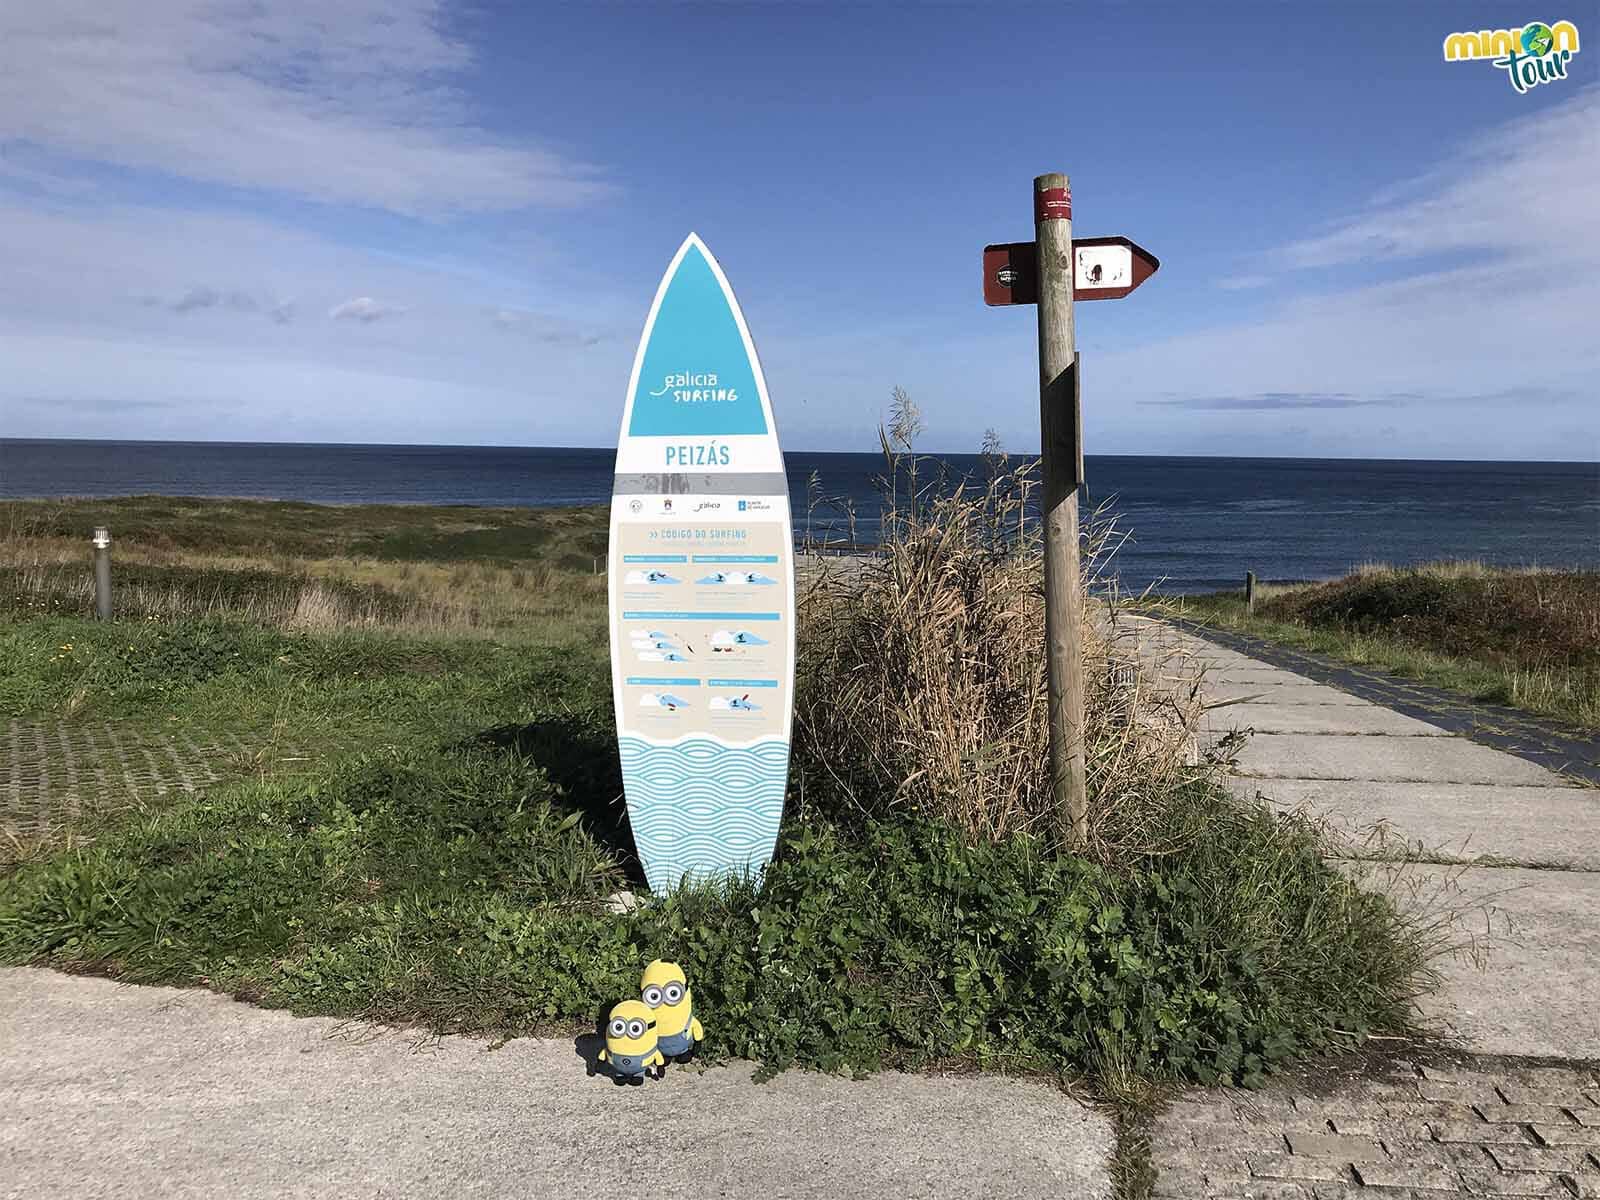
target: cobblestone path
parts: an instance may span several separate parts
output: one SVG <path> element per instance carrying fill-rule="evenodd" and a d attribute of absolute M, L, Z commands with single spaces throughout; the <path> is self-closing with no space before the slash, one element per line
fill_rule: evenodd
<path fill-rule="evenodd" d="M 94 813 L 158 802 L 175 794 L 190 792 L 250 768 L 256 749 L 233 734 L 174 729 L 168 733 L 112 721 L 12 721 L 0 728 L 0 858 L 9 846 L 54 838 Z"/>
<path fill-rule="evenodd" d="M 1193 1200 L 1227 1197 L 1266 1200 L 1330 1200 L 1460 1196 L 1600 1198 L 1600 1074 L 1578 1066 L 1528 1066 L 1505 1060 L 1439 1068 L 1394 1061 L 1385 1073 L 1317 1090 L 1282 1083 L 1256 1093 L 1196 1091 L 1166 1108 L 1150 1130 L 1156 1197 Z"/>

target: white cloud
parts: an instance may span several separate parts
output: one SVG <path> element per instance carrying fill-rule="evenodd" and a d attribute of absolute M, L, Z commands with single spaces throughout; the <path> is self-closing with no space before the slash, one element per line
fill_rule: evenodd
<path fill-rule="evenodd" d="M 361 296 L 346 301 L 331 308 L 328 314 L 333 320 L 354 320 L 364 323 L 370 323 L 386 317 L 403 313 L 405 309 L 398 306 L 382 303 L 368 296 Z"/>
<path fill-rule="evenodd" d="M 292 313 L 292 304 L 271 299 L 263 300 L 247 291 L 235 289 L 229 290 L 215 288 L 208 285 L 188 287 L 176 296 L 145 296 L 142 301 L 147 305 L 161 307 L 178 314 L 215 309 L 248 314 L 264 310 L 275 320 L 282 320 Z"/>
<path fill-rule="evenodd" d="M 371 253 L 259 219 L 210 213 L 118 207 L 88 211 L 0 201 L 0 427 L 6 436 L 217 437 L 241 440 L 384 440 L 492 444 L 595 444 L 596 412 L 607 426 L 617 420 L 629 365 L 625 357 L 581 346 L 506 337 L 483 317 L 497 282 L 471 266 L 456 272 L 443 261 L 425 266 Z M 358 293 L 408 311 L 404 317 L 353 326 L 323 316 Z M 216 294 L 217 303 L 177 313 L 173 308 L 203 288 Z M 225 300 L 230 293 L 254 298 L 257 312 L 235 311 Z M 530 286 L 513 279 L 504 285 L 525 297 Z"/>
<path fill-rule="evenodd" d="M 547 343 L 586 346 L 596 345 L 605 339 L 599 334 L 583 332 L 564 323 L 558 323 L 543 315 L 523 310 L 503 308 L 493 312 L 492 321 L 496 327 L 505 331 L 522 333 L 534 340 Z"/>
<path fill-rule="evenodd" d="M 1600 86 L 1588 86 L 1565 101 L 1463 139 L 1447 162 L 1385 193 L 1358 216 L 1322 234 L 1285 246 L 1281 258 L 1287 266 L 1305 268 L 1384 260 L 1406 260 L 1459 252 L 1477 252 L 1505 265 L 1578 266 L 1600 261 L 1600 237 L 1594 219 L 1594 198 L 1600 182 Z"/>
<path fill-rule="evenodd" d="M 152 170 L 191 180 L 429 216 L 579 202 L 607 190 L 594 168 L 535 146 L 499 142 L 471 123 L 471 112 L 451 81 L 473 63 L 468 45 L 448 32 L 439 0 L 276 0 L 262 4 L 223 3 L 218 0 L 54 0 L 0 6 L 0 140 L 31 144 L 55 155 L 54 170 L 9 156 L 8 175 L 71 185 L 73 160 Z"/>

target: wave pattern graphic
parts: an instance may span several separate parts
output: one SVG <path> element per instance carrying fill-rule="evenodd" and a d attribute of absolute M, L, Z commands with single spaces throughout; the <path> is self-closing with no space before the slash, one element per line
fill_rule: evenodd
<path fill-rule="evenodd" d="M 781 821 L 789 758 L 789 740 L 774 738 L 745 747 L 728 747 L 706 738 L 693 738 L 671 746 L 658 746 L 632 736 L 618 739 L 631 828 L 652 891 L 663 892 L 683 882 L 761 873 L 772 855 Z"/>

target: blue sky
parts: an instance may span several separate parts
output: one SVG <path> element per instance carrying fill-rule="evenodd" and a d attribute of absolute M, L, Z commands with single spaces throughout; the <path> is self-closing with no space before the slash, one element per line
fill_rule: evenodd
<path fill-rule="evenodd" d="M 1162 258 L 1159 274 L 1129 299 L 1079 306 L 1086 438 L 1091 453 L 1600 459 L 1599 376 L 1600 46 L 1580 49 L 1566 78 L 1518 94 L 1491 64 L 1443 62 L 1446 33 L 1568 18 L 1594 38 L 1592 6 L 1556 11 L 1505 4 L 518 4 L 276 0 L 269 5 L 72 0 L 0 11 L 0 435 L 600 445 L 614 441 L 636 340 L 660 273 L 689 229 L 705 237 L 737 289 L 767 370 L 780 431 L 791 449 L 869 449 L 892 386 L 905 385 L 925 410 L 928 450 L 972 450 L 990 426 L 1018 452 L 1038 447 L 1033 310 L 984 308 L 978 265 L 983 244 L 1030 237 L 1030 178 L 1056 168 L 1072 175 L 1076 234 L 1128 234 Z"/>

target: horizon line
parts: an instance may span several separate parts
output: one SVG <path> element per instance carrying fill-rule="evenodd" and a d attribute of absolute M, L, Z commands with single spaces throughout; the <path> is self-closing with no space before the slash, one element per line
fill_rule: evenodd
<path fill-rule="evenodd" d="M 387 449 L 435 449 L 564 451 L 615 454 L 616 446 L 535 445 L 502 443 L 366 442 L 340 441 L 336 442 L 240 440 L 206 438 L 182 439 L 50 437 L 10 437 L 0 437 L 0 446 L 11 443 L 59 443 L 129 445 L 273 447 Z M 1373 457 L 1357 455 L 1325 455 L 1118 453 L 1085 451 L 1085 458 L 1212 459 L 1222 461 L 1378 462 L 1406 463 L 1410 462 L 1600 466 L 1600 459 L 1545 459 L 1539 458 L 1483 459 L 1439 457 Z M 882 456 L 880 449 L 848 450 L 784 447 L 784 454 L 829 454 Z M 981 457 L 980 451 L 929 449 L 910 452 L 919 457 Z M 1040 451 L 1003 451 L 1010 457 L 1037 458 Z"/>

